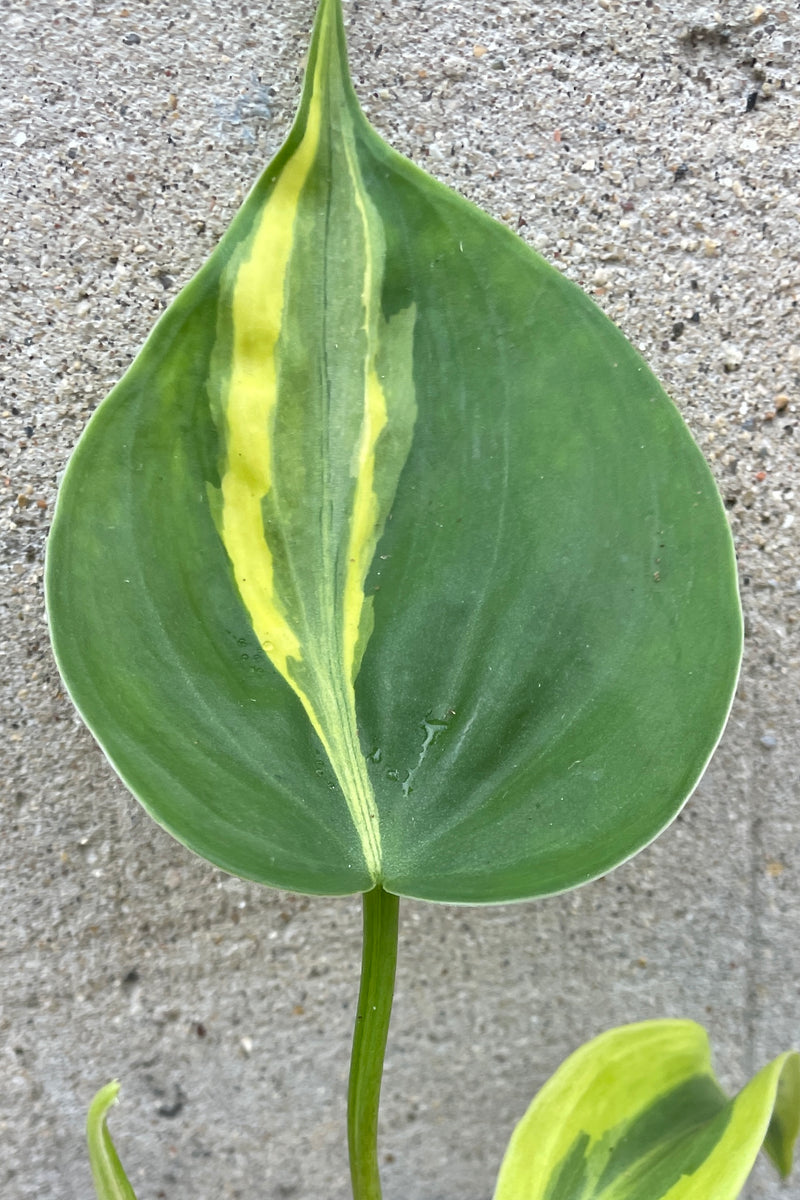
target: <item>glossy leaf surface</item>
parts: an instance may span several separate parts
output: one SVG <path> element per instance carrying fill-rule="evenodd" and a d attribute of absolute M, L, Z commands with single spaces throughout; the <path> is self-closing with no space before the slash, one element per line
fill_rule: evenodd
<path fill-rule="evenodd" d="M 87 1138 L 92 1175 L 98 1200 L 136 1200 L 135 1195 L 122 1167 L 107 1127 L 107 1116 L 110 1109 L 117 1101 L 120 1086 L 117 1081 L 113 1081 L 100 1090 L 95 1096 L 90 1106 L 87 1121 Z"/>
<path fill-rule="evenodd" d="M 371 888 L 437 900 L 492 902 L 562 891 L 606 871 L 646 844 L 673 818 L 700 776 L 724 725 L 737 675 L 741 633 L 731 540 L 715 483 L 679 415 L 636 352 L 588 298 L 503 227 L 393 153 L 367 124 L 350 85 L 339 1 L 321 0 L 301 104 L 292 131 L 210 260 L 168 310 L 127 374 L 92 419 L 65 477 L 50 539 L 46 587 L 55 651 L 72 697 L 120 775 L 156 819 L 188 845 L 230 872 L 294 890 L 337 894 Z"/>
<path fill-rule="evenodd" d="M 783 1176 L 789 1173 L 800 1120 L 800 1055 L 785 1053 L 764 1068 L 732 1101 L 725 1096 L 712 1072 L 706 1031 L 690 1021 L 652 1021 L 614 1029 L 590 1042 L 574 1053 L 545 1085 L 514 1132 L 500 1172 L 494 1200 L 736 1200 L 763 1144 Z"/>

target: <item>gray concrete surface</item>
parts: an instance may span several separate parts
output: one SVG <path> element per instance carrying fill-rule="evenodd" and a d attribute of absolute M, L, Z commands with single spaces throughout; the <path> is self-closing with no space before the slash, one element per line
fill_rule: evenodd
<path fill-rule="evenodd" d="M 661 1015 L 693 1016 L 709 1027 L 722 1079 L 734 1088 L 771 1055 L 800 1041 L 800 805 L 797 764 L 800 582 L 795 496 L 800 384 L 797 163 L 800 21 L 797 6 L 606 0 L 353 0 L 346 4 L 357 87 L 376 126 L 399 150 L 512 226 L 585 286 L 647 356 L 685 413 L 720 482 L 738 543 L 748 636 L 742 682 L 722 747 L 681 819 L 638 859 L 584 890 L 540 903 L 484 911 L 405 904 L 396 1008 L 388 1056 L 383 1121 L 385 1200 L 488 1200 L 505 1140 L 536 1088 L 574 1046 L 612 1024 Z M 125 1086 L 112 1126 L 140 1200 L 346 1199 L 343 1096 L 359 957 L 359 904 L 274 894 L 223 876 L 173 843 L 127 796 L 71 710 L 52 664 L 42 610 L 42 554 L 59 473 L 90 412 L 122 372 L 158 314 L 202 262 L 290 124 L 312 17 L 312 0 L 113 0 L 2 0 L 2 319 L 3 740 L 0 1067 L 0 1195 L 6 1200 L 87 1200 L 92 1191 L 82 1145 L 85 1106 L 97 1086 L 118 1075 Z M 752 1200 L 800 1195 L 800 1177 L 783 1190 L 762 1162 L 745 1193 Z"/>

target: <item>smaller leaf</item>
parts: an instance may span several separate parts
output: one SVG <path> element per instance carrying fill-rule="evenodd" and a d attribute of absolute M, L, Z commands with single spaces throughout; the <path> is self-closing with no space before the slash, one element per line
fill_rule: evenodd
<path fill-rule="evenodd" d="M 574 1052 L 543 1087 L 512 1135 L 500 1172 L 493 1200 L 736 1200 L 762 1145 L 783 1175 L 788 1175 L 800 1123 L 800 1054 L 785 1053 L 761 1070 L 733 1100 L 727 1098 L 713 1074 L 706 1031 L 691 1021 L 661 1020 L 620 1027 L 598 1037 Z"/>
<path fill-rule="evenodd" d="M 792 1169 L 794 1146 L 800 1132 L 800 1055 L 792 1053 L 780 1074 L 774 1108 L 764 1143 L 764 1149 L 772 1160 L 783 1178 L 787 1178 Z"/>
<path fill-rule="evenodd" d="M 106 1120 L 109 1109 L 116 1103 L 120 1085 L 118 1081 L 113 1081 L 97 1092 L 89 1108 L 87 1120 L 87 1136 L 91 1169 L 98 1200 L 136 1200 L 135 1194 L 124 1172 L 107 1128 Z"/>

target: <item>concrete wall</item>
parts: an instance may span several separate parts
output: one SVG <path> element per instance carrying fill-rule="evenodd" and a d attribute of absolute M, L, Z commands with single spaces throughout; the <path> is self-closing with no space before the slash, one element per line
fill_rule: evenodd
<path fill-rule="evenodd" d="M 734 1088 L 770 1056 L 799 1041 L 800 810 L 797 764 L 800 572 L 794 498 L 800 358 L 798 346 L 797 103 L 800 24 L 797 8 L 721 2 L 718 13 L 688 1 L 354 0 L 347 4 L 355 82 L 375 125 L 394 146 L 517 230 L 583 284 L 643 351 L 676 399 L 717 474 L 738 542 L 748 634 L 742 682 L 723 744 L 685 813 L 652 848 L 605 879 L 568 896 L 492 911 L 404 904 L 397 1002 L 388 1055 L 384 1110 L 385 1200 L 487 1200 L 507 1135 L 538 1086 L 574 1046 L 612 1024 L 668 1014 L 694 1017 L 709 1027 L 722 1080 Z M 114 0 L 12 0 L 3 7 L 3 121 L 2 522 L 7 548 L 2 589 L 4 738 L 0 1055 L 0 1192 L 5 1200 L 84 1200 L 91 1192 L 82 1139 L 85 1106 L 96 1087 L 117 1075 L 125 1086 L 112 1126 L 140 1200 L 251 1197 L 345 1200 L 344 1092 L 359 959 L 359 902 L 315 900 L 258 890 L 197 861 L 152 823 L 118 784 L 64 695 L 49 652 L 42 606 L 42 552 L 60 470 L 93 408 L 120 375 L 158 315 L 210 252 L 247 189 L 289 129 L 312 17 L 312 0 Z M 746 1193 L 753 1200 L 788 1196 L 760 1163 Z"/>

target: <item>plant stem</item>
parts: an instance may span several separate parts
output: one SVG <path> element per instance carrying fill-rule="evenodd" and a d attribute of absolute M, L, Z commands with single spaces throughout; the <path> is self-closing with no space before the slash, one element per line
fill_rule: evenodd
<path fill-rule="evenodd" d="M 397 945 L 399 898 L 378 887 L 363 895 L 363 938 L 361 979 L 352 1050 L 348 1098 L 348 1138 L 353 1200 L 382 1200 L 378 1166 L 377 1135 L 379 1101 L 384 1055 L 393 1000 Z"/>

